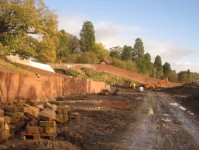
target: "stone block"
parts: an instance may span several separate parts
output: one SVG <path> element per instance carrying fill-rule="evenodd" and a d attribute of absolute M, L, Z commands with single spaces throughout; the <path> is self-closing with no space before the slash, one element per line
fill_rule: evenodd
<path fill-rule="evenodd" d="M 54 121 L 40 121 L 39 124 L 41 127 L 56 127 L 56 122 Z"/>
<path fill-rule="evenodd" d="M 36 134 L 40 133 L 40 127 L 38 126 L 27 126 L 26 128 L 26 132 L 29 134 Z"/>
<path fill-rule="evenodd" d="M 40 120 L 47 121 L 51 121 L 55 119 L 56 119 L 56 115 L 55 111 L 48 108 L 47 108 L 43 110 L 39 113 L 39 116 Z"/>
<path fill-rule="evenodd" d="M 34 119 L 29 122 L 30 126 L 39 126 L 38 120 Z"/>
<path fill-rule="evenodd" d="M 46 127 L 45 129 L 45 133 L 50 134 L 56 133 L 57 132 L 57 128 L 55 127 Z"/>
<path fill-rule="evenodd" d="M 0 117 L 4 116 L 4 110 L 0 109 Z"/>
<path fill-rule="evenodd" d="M 18 110 L 16 106 L 14 105 L 10 105 L 6 106 L 5 110 L 6 112 L 10 112 L 13 113 L 18 112 Z"/>
<path fill-rule="evenodd" d="M 5 116 L 16 117 L 16 114 L 14 113 L 9 112 L 5 112 L 4 116 L 5 114 Z"/>
<path fill-rule="evenodd" d="M 0 143 L 3 142 L 7 141 L 10 136 L 10 131 L 8 130 L 4 130 L 0 131 Z"/>
<path fill-rule="evenodd" d="M 29 104 L 25 104 L 23 105 L 27 108 L 24 109 L 24 112 L 28 113 L 35 117 L 38 117 L 39 115 L 40 109 L 36 107 L 28 105 Z"/>
<path fill-rule="evenodd" d="M 4 119 L 6 123 L 10 124 L 12 119 L 10 116 L 3 116 Z"/>

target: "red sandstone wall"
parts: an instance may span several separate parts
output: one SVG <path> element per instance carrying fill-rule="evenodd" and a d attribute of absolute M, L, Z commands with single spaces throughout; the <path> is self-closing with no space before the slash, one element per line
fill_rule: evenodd
<path fill-rule="evenodd" d="M 15 99 L 16 97 L 20 97 L 26 99 L 35 100 L 39 101 L 40 100 L 49 100 L 55 97 L 72 94 L 96 93 L 100 92 L 102 88 L 107 88 L 106 84 L 103 82 L 99 82 L 83 80 L 75 78 L 54 76 L 40 76 L 39 80 L 36 76 L 29 76 L 21 74 L 9 73 L 0 72 L 0 101 L 11 101 Z"/>

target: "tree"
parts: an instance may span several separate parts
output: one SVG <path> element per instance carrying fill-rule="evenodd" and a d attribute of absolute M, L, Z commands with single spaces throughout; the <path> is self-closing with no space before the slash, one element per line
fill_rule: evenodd
<path fill-rule="evenodd" d="M 172 71 L 171 68 L 170 64 L 168 62 L 165 62 L 164 66 L 163 64 L 163 72 L 165 76 L 169 76 L 167 75 Z"/>
<path fill-rule="evenodd" d="M 178 78 L 179 82 L 186 83 L 187 81 L 187 71 L 182 71 L 178 73 Z"/>
<path fill-rule="evenodd" d="M 126 60 L 124 61 L 131 60 L 132 59 L 132 55 L 133 49 L 131 46 L 128 46 L 124 45 L 123 50 L 121 56 L 122 60 Z"/>
<path fill-rule="evenodd" d="M 116 58 L 120 59 L 121 58 L 122 48 L 123 47 L 117 46 L 115 47 L 110 48 L 110 55 L 112 58 Z"/>
<path fill-rule="evenodd" d="M 69 52 L 68 41 L 69 43 L 68 37 L 65 31 L 63 30 L 62 29 L 59 33 L 59 45 L 57 49 L 57 59 L 60 63 L 67 59 L 68 54 L 69 56 Z"/>
<path fill-rule="evenodd" d="M 160 78 L 162 76 L 163 72 L 162 61 L 160 56 L 158 55 L 155 57 L 154 66 L 156 69 L 156 78 Z"/>
<path fill-rule="evenodd" d="M 96 47 L 95 45 L 96 49 L 96 53 L 99 59 L 108 58 L 109 56 L 109 52 L 108 51 L 102 43 L 96 43 Z"/>
<path fill-rule="evenodd" d="M 151 61 L 151 57 L 149 53 L 146 53 L 138 63 L 139 72 L 141 73 L 149 76 L 152 75 L 153 67 L 153 65 Z"/>
<path fill-rule="evenodd" d="M 189 69 L 187 71 L 187 82 L 191 82 L 191 73 Z"/>
<path fill-rule="evenodd" d="M 178 82 L 178 76 L 175 70 L 171 71 L 168 73 L 168 75 L 169 81 L 174 82 Z"/>
<path fill-rule="evenodd" d="M 90 51 L 87 52 L 79 54 L 81 55 L 77 58 L 76 62 L 79 63 L 93 64 L 97 62 L 99 62 L 99 60 L 94 52 Z"/>
<path fill-rule="evenodd" d="M 135 41 L 134 47 L 133 50 L 132 59 L 136 61 L 137 62 L 142 59 L 142 58 L 144 55 L 144 48 L 142 40 L 139 38 L 138 37 Z"/>
<path fill-rule="evenodd" d="M 80 50 L 80 42 L 77 37 L 69 33 L 66 33 L 68 40 L 68 46 L 70 53 L 73 53 L 81 51 Z"/>
<path fill-rule="evenodd" d="M 0 25 L 1 23 L 0 32 L 0 42 L 5 48 L 6 46 L 5 54 L 17 54 L 25 58 L 30 56 L 35 57 L 42 61 L 47 62 L 54 62 L 56 58 L 56 48 L 58 43 L 57 34 L 57 18 L 46 6 L 42 0 L 0 0 Z"/>
<path fill-rule="evenodd" d="M 82 27 L 82 29 L 80 33 L 80 49 L 84 52 L 88 51 L 92 51 L 94 52 L 96 51 L 95 44 L 95 34 L 94 27 L 91 21 L 85 21 Z"/>

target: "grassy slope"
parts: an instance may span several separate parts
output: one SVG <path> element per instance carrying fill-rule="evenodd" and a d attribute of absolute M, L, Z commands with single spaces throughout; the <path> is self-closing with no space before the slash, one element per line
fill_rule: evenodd
<path fill-rule="evenodd" d="M 30 75 L 34 74 L 33 73 L 33 72 L 27 70 L 20 67 L 20 64 L 12 63 L 2 58 L 0 58 L 0 70 L 1 72 L 5 72 L 20 73 Z"/>
<path fill-rule="evenodd" d="M 132 82 L 136 82 L 134 81 L 108 73 L 104 72 L 96 72 L 90 69 L 78 70 L 67 69 L 65 70 L 56 70 L 57 73 L 68 76 L 73 76 L 78 78 L 87 79 L 91 79 L 95 81 L 101 81 L 106 82 L 110 84 L 115 83 L 121 85 L 127 85 L 125 84 Z M 39 69 L 36 69 L 32 67 L 28 67 L 24 65 L 21 65 L 16 63 L 12 63 L 2 58 L 0 58 L 0 71 L 3 72 L 21 73 L 22 74 L 32 75 L 36 73 L 42 74 L 45 75 L 49 75 L 46 71 L 43 71 Z M 50 75 L 53 75 L 52 72 Z"/>

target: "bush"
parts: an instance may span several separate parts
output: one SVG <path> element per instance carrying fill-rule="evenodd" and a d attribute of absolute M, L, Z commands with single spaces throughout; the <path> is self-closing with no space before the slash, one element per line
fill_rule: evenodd
<path fill-rule="evenodd" d="M 87 52 L 83 53 L 79 56 L 78 57 L 76 61 L 76 63 L 82 63 L 89 64 L 93 64 L 97 62 L 99 62 L 99 60 L 96 54 L 92 52 Z"/>

